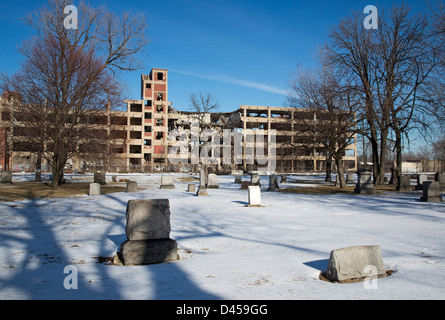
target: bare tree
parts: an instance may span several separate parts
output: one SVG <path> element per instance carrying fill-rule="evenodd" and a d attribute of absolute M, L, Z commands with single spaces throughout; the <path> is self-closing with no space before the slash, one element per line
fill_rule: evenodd
<path fill-rule="evenodd" d="M 19 72 L 12 76 L 2 75 L 4 86 L 11 91 L 19 92 L 22 98 L 14 107 L 35 128 L 39 128 L 37 142 L 41 147 L 40 151 L 52 168 L 53 180 L 53 187 L 57 188 L 63 180 L 63 170 L 68 159 L 79 153 L 79 146 L 93 143 L 98 136 L 91 128 L 91 121 L 101 112 L 119 105 L 123 100 L 121 95 L 122 89 L 115 76 L 119 71 L 135 70 L 141 66 L 135 55 L 141 51 L 147 42 L 144 35 L 145 21 L 143 15 L 127 13 L 117 16 L 103 8 L 94 8 L 83 2 L 79 4 L 78 29 L 67 29 L 64 25 L 64 8 L 69 4 L 68 0 L 49 0 L 47 6 L 36 11 L 27 18 L 27 22 L 35 31 L 35 36 L 23 44 L 20 50 L 24 57 L 23 65 Z"/>
<path fill-rule="evenodd" d="M 398 177 L 401 173 L 402 153 L 402 136 L 407 134 L 408 130 L 422 123 L 425 124 L 424 117 L 429 111 L 429 104 L 420 104 L 420 96 L 423 88 L 438 62 L 432 46 L 428 21 L 424 15 L 413 16 L 408 6 L 402 5 L 393 7 L 389 15 L 379 14 L 379 25 L 377 30 L 368 30 L 364 29 L 361 16 L 357 14 L 348 17 L 341 22 L 338 27 L 331 31 L 332 49 L 332 56 L 339 67 L 350 76 L 352 87 L 359 94 L 363 106 L 360 115 L 366 125 L 364 133 L 371 143 L 373 160 L 374 182 L 379 185 L 383 182 L 388 144 L 388 137 L 392 130 L 395 135 L 395 142 L 397 153 L 397 163 Z"/>
<path fill-rule="evenodd" d="M 300 69 L 291 81 L 292 94 L 288 98 L 291 106 L 296 107 L 301 107 L 310 110 L 311 119 L 304 119 L 303 130 L 312 137 L 312 145 L 315 144 L 317 148 L 323 150 L 326 155 L 326 180 L 330 182 L 332 160 L 335 161 L 341 189 L 346 186 L 343 169 L 343 158 L 347 146 L 351 144 L 355 134 L 355 113 L 353 109 L 353 101 L 350 96 L 353 92 L 348 89 L 348 87 L 342 85 L 339 75 L 335 73 L 334 67 L 330 62 L 326 48 L 322 48 L 319 52 L 318 57 L 318 68 L 315 70 L 308 70 Z"/>

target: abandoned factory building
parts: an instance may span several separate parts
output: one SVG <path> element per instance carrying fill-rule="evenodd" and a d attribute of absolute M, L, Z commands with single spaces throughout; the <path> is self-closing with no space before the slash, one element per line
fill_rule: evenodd
<path fill-rule="evenodd" d="M 314 115 L 305 109 L 281 107 L 242 105 L 232 112 L 227 112 L 200 114 L 175 110 L 169 101 L 168 88 L 168 69 L 153 68 L 150 73 L 141 75 L 141 100 L 125 100 L 126 110 L 122 111 L 108 110 L 101 111 L 96 117 L 95 126 L 108 133 L 110 147 L 87 157 L 80 155 L 69 160 L 66 169 L 74 171 L 99 170 L 117 172 L 137 172 L 191 170 L 191 164 L 183 163 L 174 165 L 169 162 L 168 148 L 175 142 L 168 136 L 174 130 L 190 132 L 193 121 L 200 121 L 200 128 L 204 126 L 221 133 L 226 130 L 243 133 L 261 130 L 265 136 L 264 142 L 267 146 L 267 136 L 272 130 L 274 134 L 274 154 L 275 168 L 277 172 L 316 171 L 324 170 L 326 159 L 324 151 L 302 127 L 303 122 L 311 119 Z M 19 121 L 12 109 L 14 95 L 4 93 L 0 101 L 0 170 L 8 169 L 12 171 L 35 170 L 36 160 L 35 148 L 26 143 L 26 133 L 12 123 Z M 241 162 L 229 164 L 218 163 L 215 170 L 232 169 L 256 170 L 256 163 L 248 162 L 244 151 Z M 357 164 L 356 145 L 354 140 L 346 149 L 344 157 L 344 169 L 356 170 Z M 42 171 L 50 171 L 48 166 L 43 159 Z M 246 141 L 242 140 L 242 147 L 246 149 Z"/>

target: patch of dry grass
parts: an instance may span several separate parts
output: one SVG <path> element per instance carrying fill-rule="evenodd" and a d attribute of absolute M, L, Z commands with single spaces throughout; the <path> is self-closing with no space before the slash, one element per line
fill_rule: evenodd
<path fill-rule="evenodd" d="M 89 182 L 76 182 L 63 184 L 63 185 L 56 189 L 52 188 L 49 183 L 35 182 L 16 182 L 11 185 L 0 185 L 0 201 L 12 201 L 29 199 L 40 198 L 59 198 L 72 197 L 80 195 L 87 195 L 89 191 Z M 117 192 L 121 192 L 126 190 L 125 184 L 112 183 L 101 186 L 101 193 L 105 194 Z"/>

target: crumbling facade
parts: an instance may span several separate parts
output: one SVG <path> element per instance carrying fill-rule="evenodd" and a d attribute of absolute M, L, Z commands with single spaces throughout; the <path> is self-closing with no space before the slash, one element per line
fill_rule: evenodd
<path fill-rule="evenodd" d="M 255 141 L 253 148 L 271 148 L 270 134 L 274 132 L 274 169 L 278 172 L 313 171 L 322 171 L 326 162 L 326 156 L 310 135 L 302 129 L 302 121 L 310 120 L 314 115 L 304 109 L 264 106 L 256 106 L 242 105 L 233 112 L 199 114 L 195 112 L 182 112 L 174 109 L 168 99 L 168 69 L 153 68 L 150 73 L 141 75 L 141 100 L 126 100 L 126 111 L 107 110 L 97 117 L 94 125 L 100 130 L 106 131 L 110 141 L 110 156 L 98 166 L 92 166 L 93 160 L 80 156 L 76 159 L 70 159 L 66 169 L 73 170 L 99 170 L 124 172 L 129 171 L 146 172 L 164 170 L 192 169 L 194 148 L 200 152 L 205 145 L 206 141 L 188 139 L 186 148 L 178 164 L 173 162 L 169 151 L 182 136 L 190 137 L 194 130 L 211 129 L 221 137 L 219 146 L 213 145 L 212 153 L 218 148 L 228 147 L 227 142 L 222 139 L 224 132 L 230 131 L 242 135 L 241 144 L 243 154 L 229 165 L 222 160 L 223 152 L 217 152 L 220 158 L 213 164 L 216 170 L 231 169 L 256 170 L 258 163 L 249 158 L 249 142 Z M 0 104 L 1 113 L 0 126 L 0 142 L 4 141 L 5 146 L 0 149 L 3 161 L 8 158 L 1 150 L 9 150 L 11 170 L 35 170 L 35 157 L 33 152 L 16 143 L 21 138 L 14 134 L 6 140 L 6 132 L 13 132 L 11 121 L 12 113 L 7 111 L 9 100 L 4 97 Z M 344 159 L 345 169 L 357 170 L 356 144 L 354 143 L 347 147 Z M 258 136 L 259 131 L 265 139 L 249 140 L 249 134 Z M 42 170 L 49 170 L 43 163 Z"/>

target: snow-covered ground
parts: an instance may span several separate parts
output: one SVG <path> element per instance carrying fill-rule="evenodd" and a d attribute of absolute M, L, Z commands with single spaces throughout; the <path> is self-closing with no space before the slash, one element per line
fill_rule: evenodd
<path fill-rule="evenodd" d="M 219 176 L 220 190 L 208 190 L 209 197 L 198 197 L 186 191 L 188 182 L 180 182 L 181 174 L 176 174 L 176 190 L 159 190 L 160 175 L 119 175 L 118 178 L 128 178 L 138 181 L 139 193 L 116 193 L 94 197 L 86 196 L 62 199 L 42 199 L 0 203 L 0 299 L 254 299 L 445 299 L 445 203 L 419 203 L 420 193 L 389 193 L 381 196 L 359 195 L 307 195 L 267 191 L 267 177 L 262 177 L 262 207 L 247 207 L 247 191 L 239 189 L 232 176 Z M 125 210 L 128 199 L 165 198 L 170 200 L 171 222 L 171 238 L 177 240 L 181 259 L 176 262 L 144 266 L 115 266 L 97 262 L 97 256 L 109 257 L 114 255 L 125 238 Z M 325 270 L 331 250 L 355 245 L 380 245 L 386 267 L 397 272 L 391 276 L 379 279 L 370 287 L 368 283 L 336 284 L 318 280 L 319 272 Z M 64 282 L 76 275 L 77 270 L 77 289 L 65 289 Z M 27 174 L 13 176 L 15 180 L 27 180 Z M 295 177 L 289 179 L 287 185 L 294 185 Z M 314 175 L 300 178 L 318 180 Z"/>

